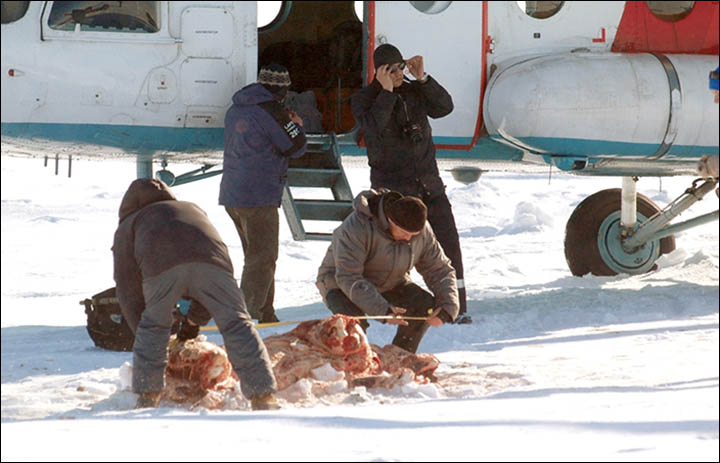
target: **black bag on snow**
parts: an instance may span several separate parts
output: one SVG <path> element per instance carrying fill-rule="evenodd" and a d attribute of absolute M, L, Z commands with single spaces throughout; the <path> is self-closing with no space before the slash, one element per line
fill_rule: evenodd
<path fill-rule="evenodd" d="M 85 312 L 87 316 L 87 329 L 89 334 L 96 346 L 113 351 L 132 351 L 135 337 L 127 322 L 122 315 L 121 309 L 116 294 L 116 288 L 112 287 L 80 302 L 80 304 L 85 306 Z"/>

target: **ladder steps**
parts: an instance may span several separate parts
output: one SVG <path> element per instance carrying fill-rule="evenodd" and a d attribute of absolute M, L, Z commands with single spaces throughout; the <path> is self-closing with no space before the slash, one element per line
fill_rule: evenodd
<path fill-rule="evenodd" d="M 332 188 L 336 184 L 338 179 L 342 173 L 340 169 L 328 169 L 324 170 L 304 168 L 288 168 L 288 185 L 295 187 L 311 187 Z"/>
<path fill-rule="evenodd" d="M 289 164 L 289 168 L 330 169 L 338 169 L 339 167 L 337 162 L 335 159 L 333 154 L 327 151 L 313 151 L 308 149 L 304 155 L 300 158 L 290 159 Z"/>
<path fill-rule="evenodd" d="M 343 221 L 352 211 L 352 201 L 311 200 L 309 199 L 295 199 L 294 201 L 301 220 Z"/>
<path fill-rule="evenodd" d="M 342 165 L 336 135 L 332 133 L 321 135 L 307 135 L 307 151 L 301 158 L 290 159 L 287 177 L 287 184 L 283 190 L 282 206 L 294 239 L 299 240 L 331 240 L 333 234 L 326 229 L 333 222 L 341 222 L 353 211 L 352 204 L 353 196 Z M 329 189 L 333 199 L 303 199 L 294 197 L 291 187 L 313 188 L 313 196 L 319 187 Z M 318 227 L 314 230 L 306 230 L 304 221 L 316 221 L 311 227 Z M 302 195 L 308 191 L 298 191 Z"/>
<path fill-rule="evenodd" d="M 324 233 L 310 232 L 306 232 L 306 239 L 311 240 L 328 241 L 332 241 L 332 233 Z"/>

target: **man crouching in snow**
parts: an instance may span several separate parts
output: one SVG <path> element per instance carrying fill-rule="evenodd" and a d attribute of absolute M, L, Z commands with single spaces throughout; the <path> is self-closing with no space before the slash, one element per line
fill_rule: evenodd
<path fill-rule="evenodd" d="M 115 233 L 113 246 L 114 270 L 118 299 L 124 316 L 135 335 L 133 350 L 133 391 L 139 394 L 137 408 L 157 406 L 165 383 L 165 372 L 168 361 L 168 346 L 175 304 L 181 298 L 189 299 L 207 310 L 214 319 L 224 339 L 229 359 L 241 382 L 242 393 L 251 401 L 252 408 L 265 410 L 279 408 L 275 399 L 276 383 L 266 348 L 248 315 L 242 294 L 233 276 L 233 268 L 226 246 L 203 210 L 193 203 L 177 200 L 165 183 L 154 179 L 138 179 L 132 183 L 122 199 L 119 211 L 119 225 Z M 203 309 L 195 311 L 196 323 L 207 323 L 209 317 L 200 315 Z M 181 327 L 180 332 L 193 331 Z M 193 319 L 192 307 L 188 318 Z"/>
<path fill-rule="evenodd" d="M 409 317 L 428 317 L 427 321 L 417 320 L 389 319 L 387 323 L 399 325 L 393 344 L 414 354 L 429 326 L 439 326 L 453 321 L 459 311 L 458 291 L 455 271 L 439 245 L 427 221 L 427 210 L 424 204 L 416 198 L 389 191 L 379 193 L 373 190 L 361 192 L 353 201 L 354 210 L 333 233 L 332 242 L 321 265 L 316 283 L 325 303 L 333 313 L 352 316 L 405 315 Z M 410 281 L 409 273 L 414 266 L 420 273 L 434 296 Z M 361 320 L 364 330 L 370 325 L 365 320 Z"/>

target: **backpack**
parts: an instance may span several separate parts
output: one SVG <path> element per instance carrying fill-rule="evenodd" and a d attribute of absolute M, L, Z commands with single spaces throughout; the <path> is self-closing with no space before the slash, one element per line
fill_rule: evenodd
<path fill-rule="evenodd" d="M 85 306 L 85 312 L 87 316 L 87 330 L 95 345 L 104 349 L 116 351 L 132 351 L 135 337 L 127 322 L 124 318 L 116 294 L 116 288 L 112 287 L 80 302 L 80 304 Z"/>

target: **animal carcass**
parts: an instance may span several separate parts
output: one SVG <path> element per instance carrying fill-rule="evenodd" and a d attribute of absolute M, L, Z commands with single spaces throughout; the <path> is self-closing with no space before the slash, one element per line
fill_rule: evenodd
<path fill-rule="evenodd" d="M 267 337 L 264 341 L 271 360 L 279 391 L 285 390 L 300 380 L 313 377 L 317 381 L 317 371 L 328 364 L 335 370 L 342 373 L 349 386 L 357 386 L 391 388 L 396 385 L 413 381 L 424 383 L 435 380 L 434 372 L 439 365 L 437 358 L 430 354 L 412 354 L 391 344 L 381 348 L 370 344 L 357 319 L 343 315 L 334 315 L 324 319 L 304 322 L 288 333 Z M 228 392 L 239 393 L 238 379 L 233 371 L 224 349 L 203 339 L 171 343 L 166 376 L 166 389 L 163 394 L 164 399 L 179 402 L 190 402 L 210 408 L 222 408 L 227 400 Z"/>
<path fill-rule="evenodd" d="M 190 402 L 194 405 L 200 405 L 210 409 L 221 408 L 225 405 L 225 391 L 235 391 L 238 380 L 229 361 L 225 349 L 200 337 L 200 338 L 180 342 L 175 340 L 171 342 L 168 352 L 168 364 L 165 375 L 166 385 L 162 395 L 162 399 L 182 403 Z"/>
<path fill-rule="evenodd" d="M 324 319 L 304 322 L 288 333 L 269 337 L 264 340 L 270 354 L 279 390 L 282 390 L 301 379 L 310 377 L 313 370 L 328 363 L 336 370 L 344 372 L 350 385 L 362 385 L 368 387 L 391 387 L 403 378 L 424 382 L 434 380 L 433 373 L 440 363 L 432 354 L 412 354 L 398 347 L 389 345 L 382 348 L 370 344 L 357 319 L 338 314 Z"/>

